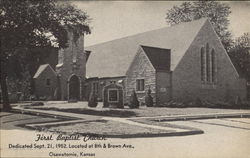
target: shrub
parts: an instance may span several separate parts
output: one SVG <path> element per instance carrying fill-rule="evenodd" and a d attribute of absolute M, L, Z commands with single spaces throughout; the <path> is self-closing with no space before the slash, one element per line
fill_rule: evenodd
<path fill-rule="evenodd" d="M 33 102 L 29 105 L 34 106 L 43 106 L 45 104 L 42 102 Z"/>
<path fill-rule="evenodd" d="M 75 103 L 79 101 L 76 99 L 69 99 L 68 102 L 71 103 Z"/>
<path fill-rule="evenodd" d="M 88 105 L 90 107 L 96 107 L 98 103 L 97 100 L 97 98 L 96 93 L 95 95 L 92 91 L 89 98 Z"/>
<path fill-rule="evenodd" d="M 139 102 L 135 91 L 134 89 L 130 97 L 130 102 L 128 106 L 130 106 L 128 107 L 132 109 L 135 108 L 139 108 Z"/>
<path fill-rule="evenodd" d="M 148 90 L 145 97 L 145 103 L 147 107 L 153 107 L 153 99 L 151 95 L 151 89 L 148 89 Z"/>

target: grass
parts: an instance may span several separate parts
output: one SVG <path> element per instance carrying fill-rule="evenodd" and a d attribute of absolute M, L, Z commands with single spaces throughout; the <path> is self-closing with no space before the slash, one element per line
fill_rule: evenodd
<path fill-rule="evenodd" d="M 46 107 L 42 108 L 42 107 L 38 108 L 34 108 L 34 109 L 43 110 L 48 110 L 57 111 L 73 113 L 80 114 L 95 115 L 100 116 L 117 117 L 131 117 L 136 116 L 136 113 L 133 111 L 128 110 L 112 109 L 108 109 L 99 110 L 92 108 L 93 109 L 87 108 L 73 108 L 63 109 L 52 107 L 53 108 Z"/>
<path fill-rule="evenodd" d="M 142 127 L 114 121 L 106 120 L 99 120 L 95 121 L 86 121 L 82 123 L 73 124 L 69 125 L 58 126 L 46 127 L 42 127 L 40 128 L 46 129 L 51 132 L 56 132 L 70 134 L 76 133 L 79 134 L 84 135 L 88 134 L 103 135 L 107 137 L 122 137 L 126 138 L 126 137 L 151 135 L 155 135 L 169 133 L 176 131 L 174 130 L 163 130 L 151 128 Z"/>

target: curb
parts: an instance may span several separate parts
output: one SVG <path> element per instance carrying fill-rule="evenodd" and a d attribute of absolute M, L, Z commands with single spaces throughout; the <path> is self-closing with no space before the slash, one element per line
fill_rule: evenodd
<path fill-rule="evenodd" d="M 155 134 L 151 133 L 141 134 L 131 134 L 115 135 L 104 135 L 108 138 L 119 138 L 123 139 L 138 138 L 144 138 L 161 137 L 165 137 L 182 136 L 186 136 L 199 134 L 203 134 L 205 132 L 201 130 L 196 130 L 194 131 L 187 131 L 179 132 L 163 133 L 159 133 Z M 84 135 L 84 133 L 78 133 Z"/>
<path fill-rule="evenodd" d="M 132 118 L 128 118 L 128 120 L 148 119 L 150 119 L 152 121 L 164 122 L 165 121 L 180 121 L 193 120 L 206 119 L 210 119 L 227 118 L 248 118 L 250 117 L 250 113 L 227 113 L 223 114 L 219 113 L 217 114 L 205 114 L 191 115 L 167 116 L 162 116 L 156 117 L 158 116 L 152 117 L 142 117 Z"/>
<path fill-rule="evenodd" d="M 109 138 L 121 138 L 125 139 L 130 138 L 147 138 L 152 137 L 150 138 L 155 137 L 166 137 L 181 136 L 186 136 L 199 134 L 203 134 L 205 132 L 201 130 L 196 130 L 194 131 L 189 131 L 177 132 L 165 133 L 151 134 L 153 133 L 143 134 L 132 134 L 116 135 L 106 135 L 108 139 Z"/>
<path fill-rule="evenodd" d="M 49 114 L 45 112 L 41 112 L 43 111 L 39 112 L 31 111 L 27 109 L 25 109 L 13 108 L 12 111 L 14 112 L 18 112 L 24 114 L 28 114 L 40 116 L 45 116 L 55 118 L 57 118 L 71 120 L 80 119 L 76 117 L 71 116 L 73 117 L 71 117 L 62 115 L 54 114 Z"/>

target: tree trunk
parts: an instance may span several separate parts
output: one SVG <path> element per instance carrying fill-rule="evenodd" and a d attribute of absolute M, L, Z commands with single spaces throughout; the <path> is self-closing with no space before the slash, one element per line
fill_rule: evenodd
<path fill-rule="evenodd" d="M 1 45 L 0 54 L 0 77 L 1 93 L 3 102 L 3 106 L 1 110 L 2 111 L 10 111 L 11 109 L 10 103 L 9 102 L 8 91 L 6 79 L 7 77 L 7 73 L 5 69 L 5 65 L 6 63 L 5 58 L 3 54 L 2 46 L 3 42 L 2 44 L 2 38 L 1 40 L 0 47 Z"/>
<path fill-rule="evenodd" d="M 1 74 L 1 87 L 2 93 L 3 105 L 3 109 L 1 110 L 6 111 L 10 111 L 11 109 L 10 103 L 9 102 L 8 91 L 6 81 L 6 76 L 5 78 L 3 74 Z"/>

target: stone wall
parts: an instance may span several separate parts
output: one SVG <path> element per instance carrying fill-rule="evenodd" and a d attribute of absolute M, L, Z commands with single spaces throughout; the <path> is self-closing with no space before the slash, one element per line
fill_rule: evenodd
<path fill-rule="evenodd" d="M 48 66 L 39 76 L 38 78 L 34 79 L 35 85 L 35 94 L 37 98 L 51 100 L 55 99 L 54 96 L 57 85 L 57 77 L 54 71 L 51 67 Z M 46 84 L 47 80 L 48 78 L 50 81 L 50 85 L 48 85 Z"/>
<path fill-rule="evenodd" d="M 172 73 L 167 71 L 157 71 L 156 74 L 156 105 L 159 106 L 163 104 L 165 104 L 169 101 L 170 101 L 172 93 L 171 90 L 172 86 L 171 88 L 171 77 Z"/>
<path fill-rule="evenodd" d="M 144 79 L 145 87 L 145 91 L 136 91 L 138 99 L 140 102 L 144 102 L 144 98 L 146 93 L 146 91 L 150 86 L 150 88 L 152 91 L 152 96 L 154 100 L 154 103 L 156 100 L 155 96 L 156 90 L 156 77 L 155 70 L 154 68 L 141 48 L 140 48 L 137 53 L 127 73 L 126 90 L 126 96 L 127 96 L 126 100 L 128 103 L 129 96 L 131 96 L 133 90 L 136 89 L 136 79 Z"/>
<path fill-rule="evenodd" d="M 200 99 L 202 100 L 219 101 L 227 101 L 234 100 L 238 96 L 240 96 L 242 100 L 246 99 L 246 84 L 244 80 L 239 79 L 239 76 L 218 37 L 214 31 L 210 23 L 207 21 L 205 25 L 201 29 L 195 39 L 189 39 L 193 41 L 180 62 L 174 71 L 172 80 L 173 84 L 173 99 L 185 101 Z M 216 64 L 215 83 L 206 83 L 201 80 L 201 48 L 208 43 L 209 47 L 215 50 L 216 61 L 215 59 Z"/>

